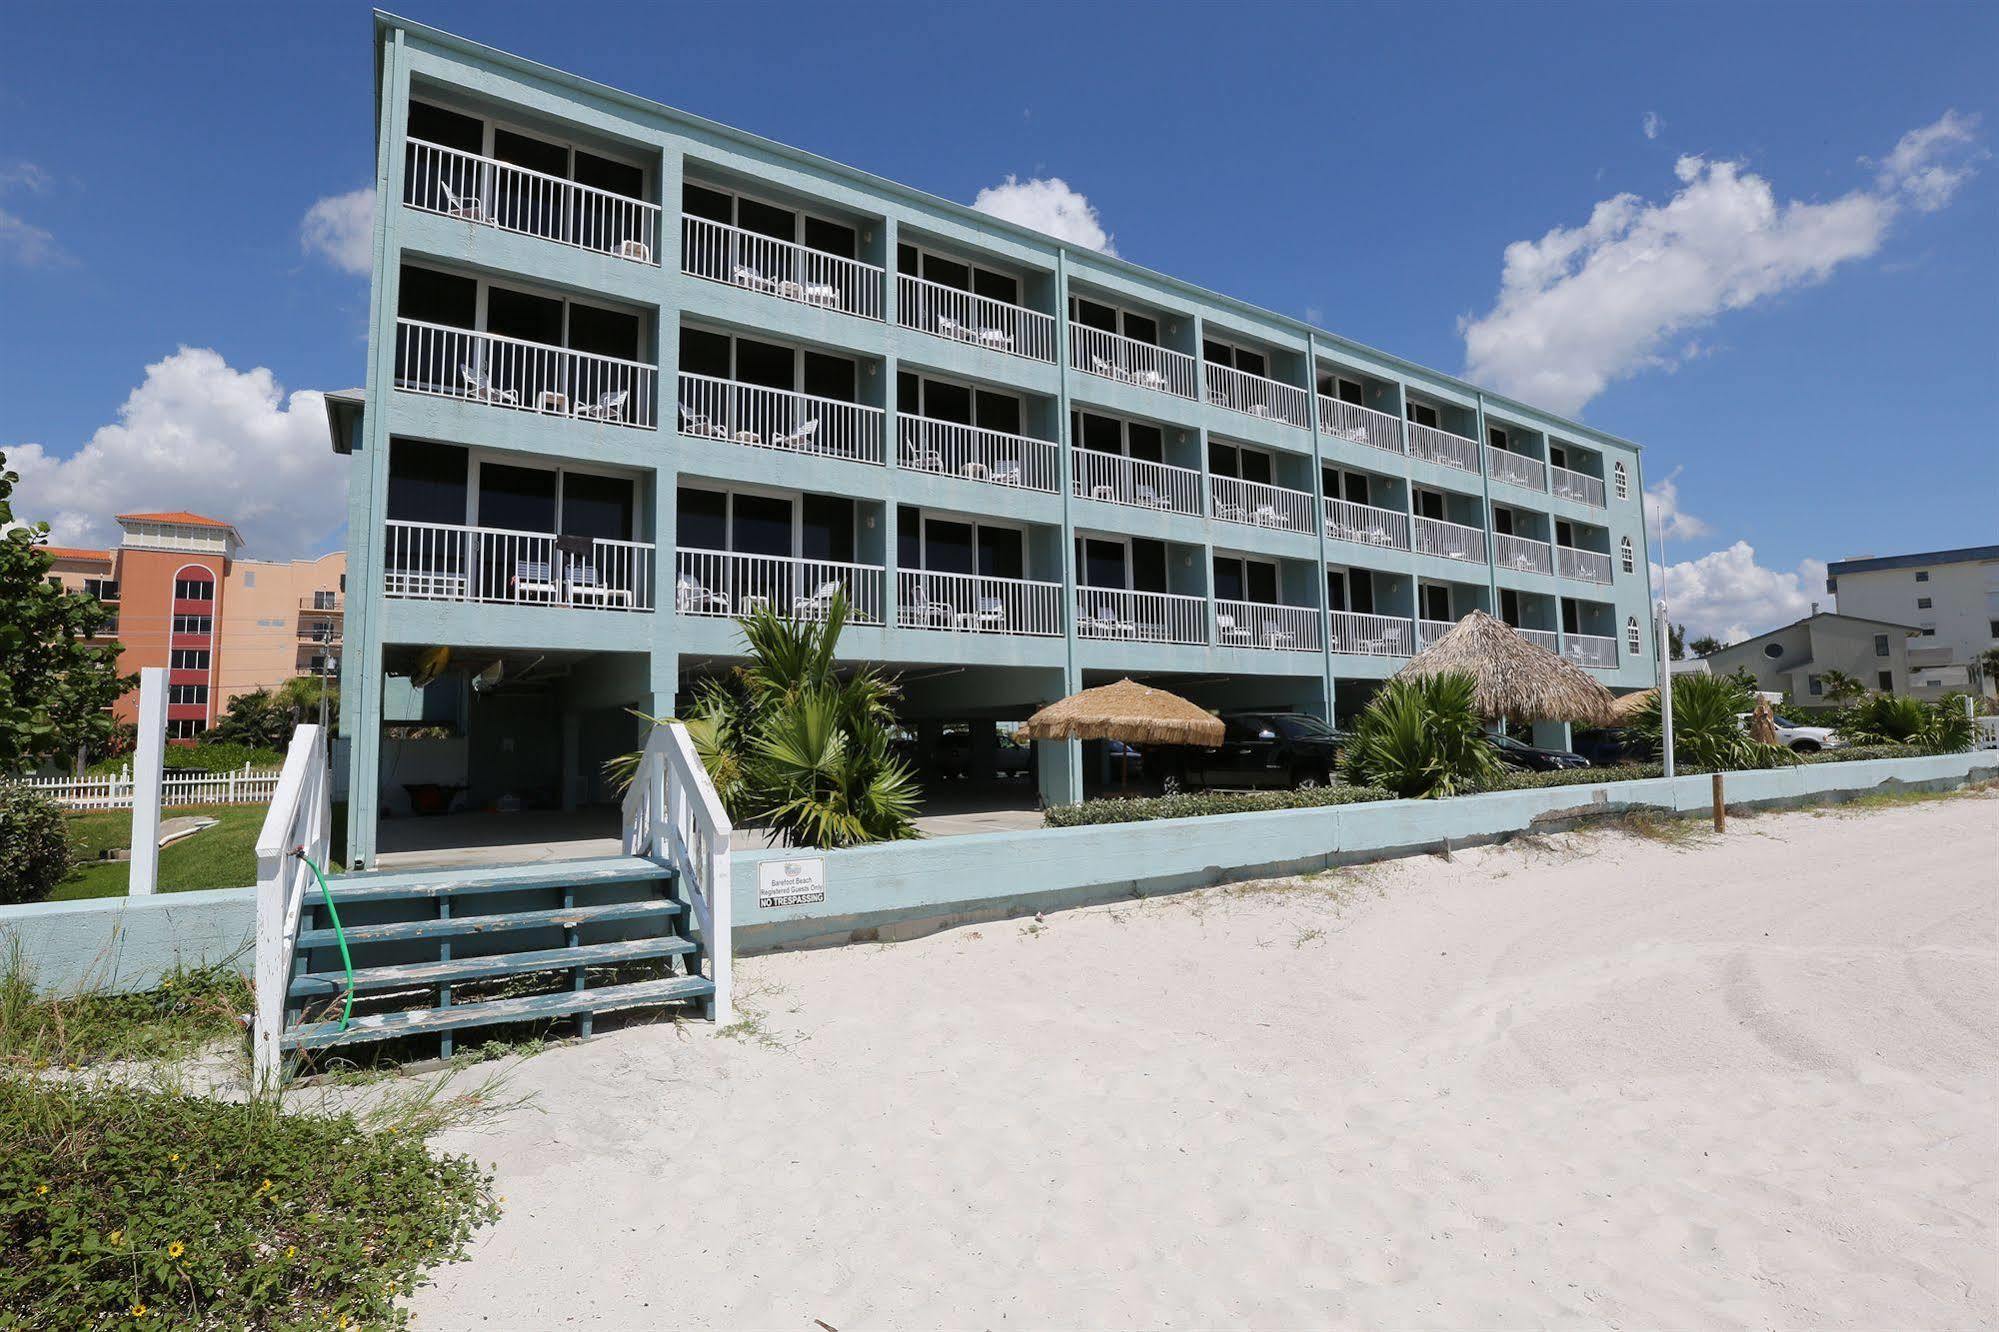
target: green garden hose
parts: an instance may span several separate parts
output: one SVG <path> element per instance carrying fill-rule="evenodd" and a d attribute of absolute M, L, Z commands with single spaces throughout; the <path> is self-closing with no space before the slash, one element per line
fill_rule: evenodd
<path fill-rule="evenodd" d="M 322 870 L 304 854 L 303 848 L 292 852 L 311 869 L 319 885 L 337 941 L 347 978 L 347 989 L 340 1021 L 340 1029 L 344 1031 L 349 1026 L 354 997 L 354 970 L 346 937 Z"/>

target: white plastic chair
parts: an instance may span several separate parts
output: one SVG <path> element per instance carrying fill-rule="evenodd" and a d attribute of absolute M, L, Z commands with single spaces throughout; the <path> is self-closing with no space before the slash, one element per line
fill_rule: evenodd
<path fill-rule="evenodd" d="M 794 598 L 793 615 L 798 618 L 824 618 L 828 613 L 834 599 L 842 590 L 842 585 L 838 579 L 827 579 L 809 596 Z"/>
<path fill-rule="evenodd" d="M 446 204 L 446 214 L 452 217 L 473 222 L 484 222 L 489 220 L 485 214 L 482 199 L 476 196 L 461 197 L 440 179 L 436 185 Z"/>
<path fill-rule="evenodd" d="M 811 449 L 822 425 L 818 418 L 811 418 L 791 434 L 775 434 L 772 439 L 772 443 L 775 447 L 805 451 Z"/>
<path fill-rule="evenodd" d="M 616 390 L 602 394 L 595 404 L 579 404 L 574 411 L 575 418 L 609 422 L 623 421 L 625 404 L 630 396 L 628 390 Z"/>
<path fill-rule="evenodd" d="M 1232 614 L 1218 612 L 1216 616 L 1217 634 L 1223 644 L 1248 644 L 1252 639 L 1249 631 L 1239 626 Z"/>
<path fill-rule="evenodd" d="M 510 406 L 519 406 L 519 397 L 513 390 L 494 387 L 487 375 L 462 362 L 460 369 L 463 378 L 472 391 L 472 395 L 481 401 Z"/>

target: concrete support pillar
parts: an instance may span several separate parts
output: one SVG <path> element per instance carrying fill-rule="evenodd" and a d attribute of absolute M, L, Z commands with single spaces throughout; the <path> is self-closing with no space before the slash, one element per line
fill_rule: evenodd
<path fill-rule="evenodd" d="M 1047 807 L 1077 803 L 1081 801 L 1083 788 L 1081 759 L 1082 747 L 1079 741 L 1038 741 L 1034 744 L 1038 790 L 1042 804 Z"/>
<path fill-rule="evenodd" d="M 979 720 L 971 723 L 970 741 L 968 757 L 969 774 L 974 783 L 989 784 L 994 778 L 997 760 L 997 732 L 993 722 L 986 720 Z"/>
<path fill-rule="evenodd" d="M 560 762 L 561 766 L 560 807 L 564 812 L 572 812 L 580 806 L 583 776 L 580 770 L 580 714 L 574 710 L 565 708 L 560 715 Z"/>

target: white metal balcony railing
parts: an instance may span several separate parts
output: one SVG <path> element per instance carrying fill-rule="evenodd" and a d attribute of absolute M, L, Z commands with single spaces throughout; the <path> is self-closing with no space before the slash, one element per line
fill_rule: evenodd
<path fill-rule="evenodd" d="M 1418 651 L 1428 648 L 1453 627 L 1456 622 L 1427 619 L 1419 619 L 1416 623 L 1416 636 Z"/>
<path fill-rule="evenodd" d="M 1397 454 L 1404 453 L 1402 421 L 1391 415 L 1320 394 L 1319 400 L 1321 434 Z"/>
<path fill-rule="evenodd" d="M 647 264 L 656 264 L 660 208 L 656 204 L 422 140 L 407 139 L 403 203 L 410 208 L 526 234 Z"/>
<path fill-rule="evenodd" d="M 1524 488 L 1539 491 L 1547 491 L 1547 480 L 1545 466 L 1541 460 L 1488 445 L 1486 449 L 1487 471 L 1493 479 Z"/>
<path fill-rule="evenodd" d="M 1064 632 L 1061 617 L 1062 585 L 1052 582 L 903 569 L 898 572 L 898 620 L 904 627 L 964 632 L 1058 637 Z"/>
<path fill-rule="evenodd" d="M 886 570 L 879 566 L 803 558 L 771 556 L 679 547 L 676 553 L 675 609 L 682 615 L 742 616 L 764 607 L 783 617 L 796 620 L 824 619 L 837 594 L 845 594 L 851 624 L 882 625 Z"/>
<path fill-rule="evenodd" d="M 1224 647 L 1254 647 L 1277 650 L 1317 652 L 1321 650 L 1320 611 L 1314 607 L 1218 599 L 1215 603 L 1215 644 Z"/>
<path fill-rule="evenodd" d="M 466 399 L 515 410 L 644 429 L 655 428 L 657 369 L 652 365 L 521 340 L 481 331 L 399 319 L 395 387 L 403 391 Z"/>
<path fill-rule="evenodd" d="M 1516 628 L 1516 632 L 1523 637 L 1550 652 L 1559 652 L 1559 636 L 1555 631 L 1521 628 Z"/>
<path fill-rule="evenodd" d="M 1313 532 L 1311 495 L 1294 490 L 1222 476 L 1211 476 L 1211 516 L 1223 521 L 1303 533 Z"/>
<path fill-rule="evenodd" d="M 1059 492 L 1059 446 L 1047 441 L 917 416 L 898 415 L 899 464 L 907 469 L 1050 493 Z"/>
<path fill-rule="evenodd" d="M 1414 549 L 1420 553 L 1467 561 L 1482 562 L 1486 559 L 1484 534 L 1481 529 L 1419 516 L 1414 518 Z"/>
<path fill-rule="evenodd" d="M 1611 556 L 1599 552 L 1566 546 L 1558 546 L 1553 549 L 1557 559 L 1556 570 L 1562 577 L 1599 584 L 1607 585 L 1613 581 Z"/>
<path fill-rule="evenodd" d="M 1328 537 L 1332 539 L 1403 550 L 1410 549 L 1410 517 L 1405 512 L 1328 498 L 1323 501 Z"/>
<path fill-rule="evenodd" d="M 1072 449 L 1073 489 L 1078 497 L 1151 509 L 1195 515 L 1201 514 L 1201 474 L 1196 470 L 1086 449 Z"/>
<path fill-rule="evenodd" d="M 684 436 L 714 439 L 752 447 L 818 455 L 877 465 L 884 463 L 884 412 L 881 408 L 683 372 L 679 377 L 678 430 Z"/>
<path fill-rule="evenodd" d="M 939 284 L 907 274 L 898 274 L 898 323 L 904 327 L 1045 362 L 1055 362 L 1056 330 L 1054 318 L 1046 314 Z"/>
<path fill-rule="evenodd" d="M 1494 561 L 1498 566 L 1518 571 L 1548 574 L 1553 573 L 1552 552 L 1548 543 L 1504 533 L 1493 533 Z"/>
<path fill-rule="evenodd" d="M 1618 660 L 1617 641 L 1614 637 L 1593 636 L 1570 633 L 1563 636 L 1563 654 L 1577 664 L 1587 667 L 1602 669 L 1615 668 Z"/>
<path fill-rule="evenodd" d="M 1556 497 L 1574 501 L 1598 508 L 1606 508 L 1606 492 L 1602 479 L 1550 464 L 1549 471 L 1550 482 L 1549 491 Z"/>
<path fill-rule="evenodd" d="M 620 611 L 653 610 L 653 546 L 648 543 L 394 520 L 386 522 L 382 588 L 387 597 L 437 601 L 563 606 Z"/>
<path fill-rule="evenodd" d="M 1209 400 L 1212 404 L 1258 417 L 1280 421 L 1302 428 L 1309 428 L 1309 397 L 1303 389 L 1208 361 L 1204 366 Z"/>
<path fill-rule="evenodd" d="M 1076 633 L 1081 637 L 1192 645 L 1207 645 L 1207 602 L 1205 597 L 1078 586 L 1076 590 Z"/>
<path fill-rule="evenodd" d="M 1199 392 L 1198 363 L 1194 356 L 1090 327 L 1071 321 L 1069 327 L 1071 362 L 1073 369 L 1121 382 L 1168 393 L 1187 399 L 1197 399 Z"/>
<path fill-rule="evenodd" d="M 1479 445 L 1474 441 L 1447 431 L 1412 422 L 1407 423 L 1408 452 L 1410 456 L 1446 466 L 1476 473 L 1479 469 Z"/>
<path fill-rule="evenodd" d="M 877 321 L 883 318 L 884 271 L 881 267 L 698 217 L 682 215 L 682 266 L 685 273 L 720 283 L 737 286 L 824 309 L 836 310 Z"/>
<path fill-rule="evenodd" d="M 1335 611 L 1328 614 L 1332 651 L 1345 654 L 1406 657 L 1412 655 L 1413 624 L 1408 618 L 1344 611 Z"/>

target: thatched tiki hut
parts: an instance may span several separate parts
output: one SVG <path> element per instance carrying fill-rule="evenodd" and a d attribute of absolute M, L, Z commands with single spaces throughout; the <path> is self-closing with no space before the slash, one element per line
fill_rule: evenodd
<path fill-rule="evenodd" d="M 1081 691 L 1038 711 L 1022 726 L 1020 734 L 1031 739 L 1050 740 L 1116 739 L 1130 744 L 1219 745 L 1226 729 L 1220 719 L 1177 695 L 1123 679 L 1114 683 Z M 1125 780 L 1129 777 L 1127 754 Z"/>
<path fill-rule="evenodd" d="M 1449 673 L 1461 673 L 1474 679 L 1476 707 L 1487 718 L 1520 723 L 1551 721 L 1603 725 L 1611 718 L 1615 698 L 1604 686 L 1579 667 L 1522 636 L 1505 623 L 1482 611 L 1474 609 L 1400 670 L 1398 678 L 1420 678 Z"/>

